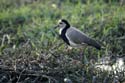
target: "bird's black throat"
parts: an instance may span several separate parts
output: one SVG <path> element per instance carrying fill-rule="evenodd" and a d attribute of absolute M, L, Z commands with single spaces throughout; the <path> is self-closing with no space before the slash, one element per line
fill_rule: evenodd
<path fill-rule="evenodd" d="M 69 41 L 66 36 L 66 32 L 69 27 L 70 29 L 70 25 L 66 26 L 61 32 L 61 35 L 60 36 L 64 41 L 65 42 L 69 45 L 70 45 Z"/>

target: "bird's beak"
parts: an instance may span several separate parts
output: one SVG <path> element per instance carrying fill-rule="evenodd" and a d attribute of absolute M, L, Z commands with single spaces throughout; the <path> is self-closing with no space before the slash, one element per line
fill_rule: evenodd
<path fill-rule="evenodd" d="M 56 28 L 60 26 L 58 25 L 57 24 L 54 28 L 56 29 Z"/>

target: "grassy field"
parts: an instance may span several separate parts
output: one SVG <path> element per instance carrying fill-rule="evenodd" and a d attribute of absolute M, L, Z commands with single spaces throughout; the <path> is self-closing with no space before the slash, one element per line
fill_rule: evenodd
<path fill-rule="evenodd" d="M 101 59 L 105 59 L 105 57 L 109 57 L 111 66 L 117 63 L 117 58 L 124 58 L 125 52 L 125 5 L 120 2 L 114 1 L 105 2 L 104 0 L 97 0 L 93 1 L 89 0 L 58 0 L 29 0 L 0 0 L 0 58 L 0 83 L 3 82 L 8 83 L 6 82 L 16 83 L 14 82 L 28 83 L 32 83 L 30 82 L 36 83 L 40 82 L 45 83 L 64 83 L 64 79 L 68 79 L 74 83 L 85 83 L 82 81 L 86 81 L 88 83 L 110 83 L 113 81 L 119 80 L 122 83 L 125 79 L 121 74 L 107 71 L 98 70 L 95 68 L 95 64 L 99 63 Z M 97 40 L 104 48 L 100 51 L 92 47 L 88 47 L 83 49 L 83 55 L 81 58 L 79 49 L 74 49 L 68 53 L 66 49 L 67 45 L 58 37 L 58 31 L 53 28 L 61 18 L 67 19 L 71 24 L 79 29 L 91 37 Z M 108 81 L 104 81 L 108 79 Z M 5 76 L 5 78 L 2 77 Z M 65 82 L 68 83 L 70 82 Z"/>

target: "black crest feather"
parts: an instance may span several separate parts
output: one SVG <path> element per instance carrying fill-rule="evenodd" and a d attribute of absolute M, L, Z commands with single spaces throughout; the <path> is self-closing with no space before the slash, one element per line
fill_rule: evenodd
<path fill-rule="evenodd" d="M 71 26 L 70 25 L 68 21 L 64 19 L 61 19 L 61 21 L 65 23 L 67 28 Z"/>

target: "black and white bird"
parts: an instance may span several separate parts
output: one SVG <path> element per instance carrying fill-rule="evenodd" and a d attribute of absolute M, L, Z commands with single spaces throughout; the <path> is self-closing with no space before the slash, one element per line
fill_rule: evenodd
<path fill-rule="evenodd" d="M 70 46 L 73 47 L 84 47 L 82 46 L 87 45 L 92 46 L 100 50 L 101 49 L 101 45 L 93 39 L 89 37 L 84 33 L 76 28 L 71 26 L 67 20 L 63 19 L 61 19 L 60 21 L 59 19 L 58 25 L 54 28 L 57 28 L 58 26 L 59 30 L 59 34 L 60 36 L 64 41 L 65 42 Z"/>

